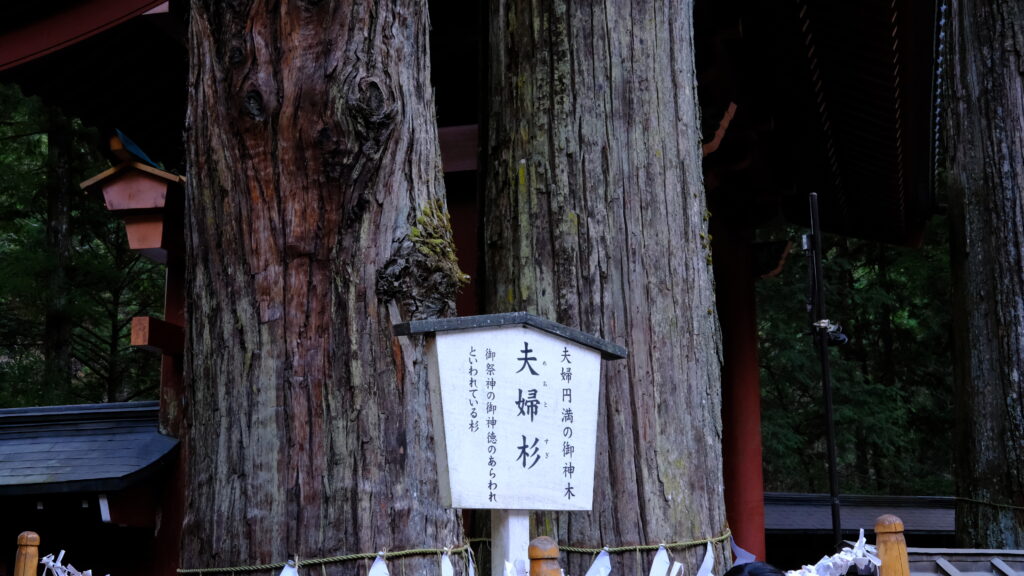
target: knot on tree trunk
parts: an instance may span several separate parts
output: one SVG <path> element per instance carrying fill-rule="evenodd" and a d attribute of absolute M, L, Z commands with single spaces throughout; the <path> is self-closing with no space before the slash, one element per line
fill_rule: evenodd
<path fill-rule="evenodd" d="M 376 291 L 381 301 L 396 300 L 402 307 L 403 316 L 409 319 L 433 318 L 448 316 L 454 309 L 454 300 L 459 288 L 469 280 L 458 265 L 448 214 L 442 201 L 436 200 L 423 208 L 410 224 L 409 233 L 396 243 L 396 248 L 388 262 L 378 271 Z"/>
<path fill-rule="evenodd" d="M 262 122 L 266 117 L 262 93 L 258 90 L 254 88 L 246 92 L 243 99 L 244 107 L 249 118 L 258 122 Z"/>
<path fill-rule="evenodd" d="M 365 156 L 374 159 L 380 159 L 388 143 L 399 113 L 395 95 L 383 85 L 381 80 L 373 77 L 362 77 L 356 83 L 355 89 L 350 92 L 347 99 L 349 113 L 354 124 L 357 146 Z"/>
<path fill-rule="evenodd" d="M 361 217 L 367 198 L 363 198 L 373 186 L 386 150 L 393 137 L 401 110 L 395 94 L 387 88 L 387 84 L 377 78 L 354 73 L 331 91 L 332 109 L 326 118 L 326 122 L 317 130 L 316 147 L 322 161 L 323 171 L 320 177 L 329 181 L 340 182 L 352 197 L 345 199 L 350 207 L 346 219 L 346 225 L 353 225 Z"/>

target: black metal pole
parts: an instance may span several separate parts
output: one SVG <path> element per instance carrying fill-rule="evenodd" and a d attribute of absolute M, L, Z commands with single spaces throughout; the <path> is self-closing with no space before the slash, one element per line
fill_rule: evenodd
<path fill-rule="evenodd" d="M 820 359 L 823 394 L 825 406 L 826 426 L 826 440 L 830 491 L 832 524 L 835 548 L 837 552 L 841 549 L 842 540 L 834 424 L 832 392 L 828 345 L 829 337 L 829 329 L 825 301 L 823 276 L 821 230 L 818 209 L 818 200 L 816 192 L 809 195 L 812 238 L 810 249 L 812 263 L 810 267 L 812 287 L 812 328 Z"/>

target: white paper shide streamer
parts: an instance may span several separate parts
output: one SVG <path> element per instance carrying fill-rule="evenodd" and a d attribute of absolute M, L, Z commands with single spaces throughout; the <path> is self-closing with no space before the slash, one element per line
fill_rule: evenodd
<path fill-rule="evenodd" d="M 44 567 L 42 576 L 92 576 L 92 570 L 79 571 L 69 564 L 66 566 L 62 565 L 62 561 L 66 552 L 62 549 L 55 559 L 53 553 L 41 558 L 40 562 Z"/>
<path fill-rule="evenodd" d="M 735 561 L 733 562 L 733 566 L 736 566 L 754 562 L 756 559 L 755 555 L 739 546 L 734 538 L 730 538 L 730 543 L 732 551 L 735 557 Z"/>
<path fill-rule="evenodd" d="M 388 568 L 383 556 L 384 555 L 378 555 L 375 559 L 368 573 L 368 576 L 390 576 Z"/>
<path fill-rule="evenodd" d="M 281 572 L 279 576 L 298 576 L 298 572 L 296 562 L 294 559 L 289 559 L 286 563 Z"/>
<path fill-rule="evenodd" d="M 684 566 L 681 562 L 671 560 L 668 552 L 664 546 L 658 548 L 648 576 L 683 576 L 684 572 Z M 712 547 L 709 542 L 700 568 L 697 573 L 697 576 L 711 576 L 711 572 L 714 564 L 714 555 Z"/>
<path fill-rule="evenodd" d="M 705 556 L 699 569 L 696 576 L 711 576 L 711 572 L 714 566 L 714 551 L 711 542 L 708 542 L 706 548 Z"/>
<path fill-rule="evenodd" d="M 454 576 L 454 568 L 450 559 L 449 553 L 445 552 L 441 557 L 440 566 L 441 572 L 441 576 Z"/>
<path fill-rule="evenodd" d="M 787 576 L 844 576 L 851 566 L 855 565 L 862 570 L 872 563 L 876 567 L 881 565 L 875 546 L 867 544 L 862 528 L 857 541 L 852 547 L 845 547 L 838 553 L 832 556 L 825 556 L 814 565 L 805 565 L 801 569 L 786 572 Z"/>
<path fill-rule="evenodd" d="M 586 573 L 586 576 L 609 576 L 611 572 L 611 568 L 610 557 L 607 551 L 602 550 L 595 559 L 591 566 Z"/>
<path fill-rule="evenodd" d="M 671 566 L 671 561 L 667 551 L 664 546 L 660 546 L 658 549 L 649 572 L 649 576 L 668 576 L 668 572 Z"/>

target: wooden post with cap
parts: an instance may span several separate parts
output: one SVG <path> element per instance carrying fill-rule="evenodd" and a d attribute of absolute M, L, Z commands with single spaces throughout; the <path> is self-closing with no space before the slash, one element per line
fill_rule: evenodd
<path fill-rule="evenodd" d="M 36 576 L 37 572 L 37 567 L 39 563 L 38 550 L 40 539 L 39 534 L 29 531 L 20 533 L 17 540 L 18 545 L 13 576 Z"/>
<path fill-rule="evenodd" d="M 910 571 L 906 540 L 904 534 L 904 524 L 900 518 L 890 513 L 879 517 L 875 522 L 876 544 L 878 556 L 881 561 L 879 576 L 910 576 Z"/>
<path fill-rule="evenodd" d="M 532 540 L 529 545 L 528 554 L 530 561 L 530 576 L 561 576 L 561 568 L 559 562 L 559 549 L 556 541 L 549 537 L 545 536 L 541 536 Z"/>

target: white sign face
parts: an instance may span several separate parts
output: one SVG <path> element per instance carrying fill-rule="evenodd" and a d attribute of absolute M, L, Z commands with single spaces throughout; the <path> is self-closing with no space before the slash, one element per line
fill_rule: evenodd
<path fill-rule="evenodd" d="M 451 507 L 466 508 L 528 510 L 591 510 L 592 503 L 601 356 L 597 351 L 549 333 L 519 325 L 436 333 L 440 399 L 443 411 L 443 437 L 438 433 L 439 464 L 442 490 Z"/>

